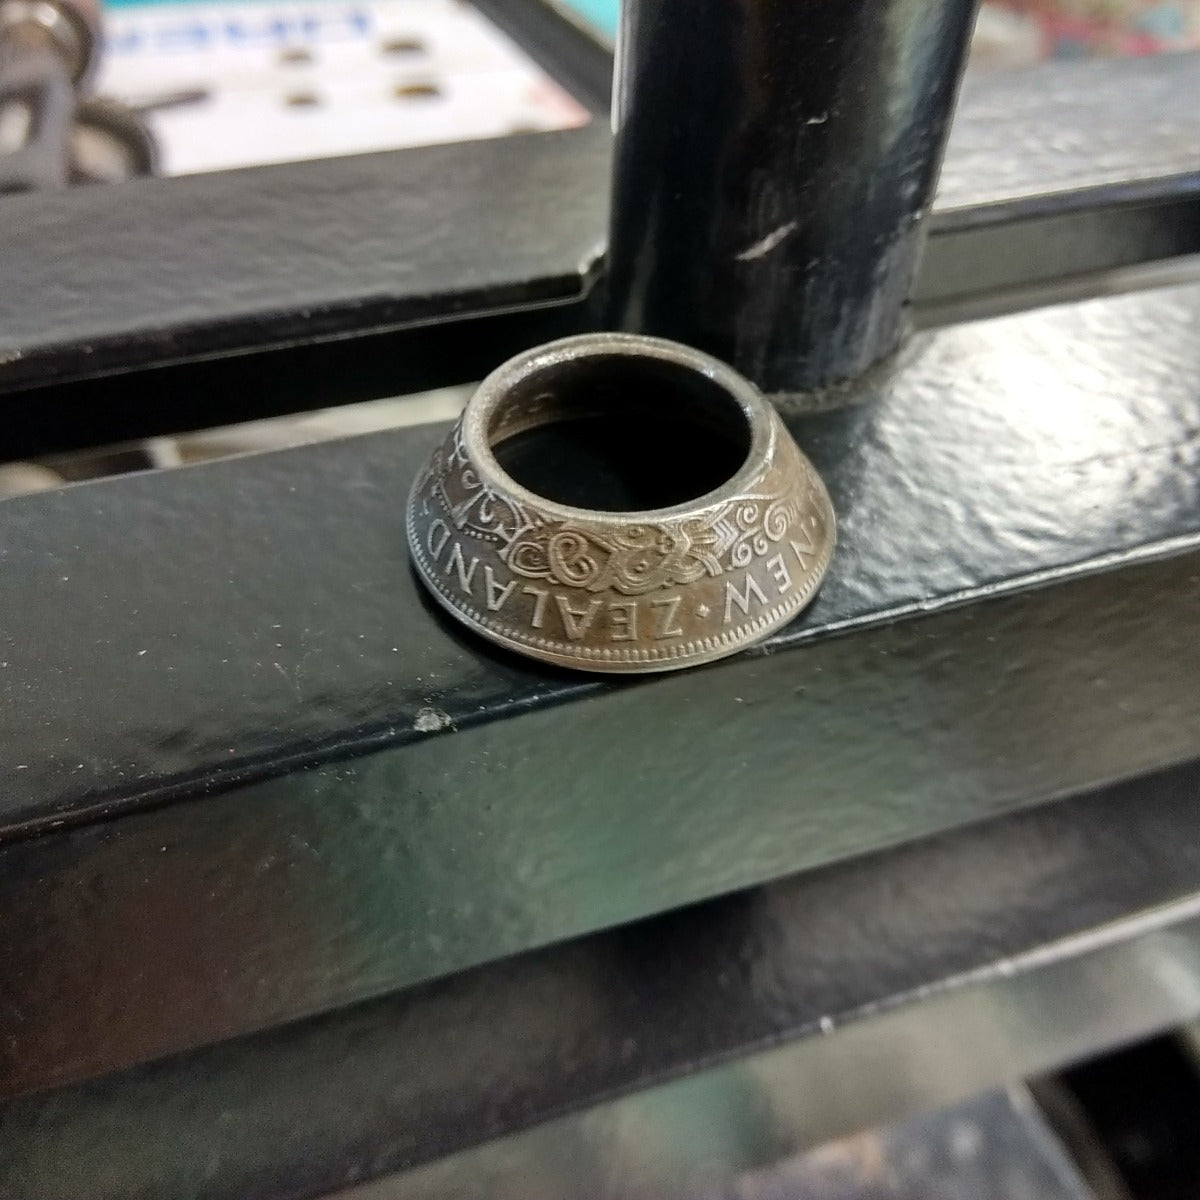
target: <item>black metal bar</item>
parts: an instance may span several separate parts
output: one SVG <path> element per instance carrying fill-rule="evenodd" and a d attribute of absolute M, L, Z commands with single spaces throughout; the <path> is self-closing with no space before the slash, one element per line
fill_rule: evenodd
<path fill-rule="evenodd" d="M 473 4 L 500 28 L 511 35 L 536 62 L 606 121 L 611 107 L 613 68 L 612 47 L 598 30 L 575 13 L 561 0 L 472 0 Z"/>
<path fill-rule="evenodd" d="M 3 401 L 11 415 L 0 439 L 0 459 L 36 456 L 234 423 L 477 380 L 504 359 L 533 345 L 591 327 L 581 279 L 564 284 L 576 298 L 476 314 L 449 315 L 383 332 L 371 328 L 271 347 L 271 321 L 239 321 L 232 325 L 247 337 L 263 336 L 270 348 L 235 352 L 40 385 Z M 1200 249 L 1200 192 L 1192 176 L 1135 187 L 1096 188 L 1059 197 L 1048 212 L 1032 201 L 934 214 L 913 305 L 913 322 L 924 328 L 1200 277 L 1200 264 L 1190 257 Z M 153 353 L 154 338 L 131 338 L 89 354 L 63 347 L 50 349 L 25 364 L 30 379 L 57 379 L 59 370 L 85 369 L 90 361 L 110 355 L 138 360 Z M 163 353 L 178 353 L 183 340 L 162 335 Z M 185 337 L 204 338 L 207 330 L 193 327 Z M 449 306 L 454 298 L 448 291 L 440 299 Z"/>
<path fill-rule="evenodd" d="M 6 276 L 22 283 L 0 295 L 0 386 L 10 390 L 62 379 L 364 334 L 583 298 L 607 203 L 593 188 L 595 163 L 607 161 L 607 140 L 601 130 L 586 129 L 162 180 L 141 180 L 111 188 L 6 198 L 0 248 Z"/>
<path fill-rule="evenodd" d="M 13 1196 L 68 1196 L 109 1197 L 193 1195 L 244 1200 L 306 1196 L 431 1159 L 602 1101 L 693 1075 L 696 1089 L 731 1088 L 747 1113 L 755 1096 L 779 1096 L 797 1149 L 1074 1059 L 1194 1016 L 1200 1007 L 1200 857 L 1190 831 L 1200 819 L 1200 776 L 1195 763 L 1136 784 L 1121 785 L 512 959 L 345 1011 L 88 1083 L 13 1100 L 0 1107 L 0 1191 Z M 476 1195 L 470 1181 L 510 1178 L 553 1146 L 593 1153 L 611 1169 L 621 1161 L 631 1121 L 666 1102 L 651 1092 L 415 1171 L 396 1194 L 417 1197 Z M 269 979 L 277 964 L 266 957 L 259 966 Z M 189 937 L 190 955 L 210 948 Z M 124 1002 L 147 1004 L 133 988 Z"/>
<path fill-rule="evenodd" d="M 1183 288 L 944 330 L 872 404 L 797 421 L 796 433 L 824 474 L 841 516 L 842 542 L 823 591 L 806 617 L 752 655 L 712 669 L 636 685 L 602 685 L 497 654 L 429 612 L 409 571 L 400 518 L 409 481 L 442 428 L 403 431 L 4 502 L 0 672 L 0 821 L 12 843 L 0 856 L 0 932 L 13 1034 L 0 1048 L 6 1090 L 44 1086 L 309 1013 L 496 957 L 1195 755 L 1200 718 L 1194 621 L 1200 493 L 1196 438 L 1199 288 Z"/>
<path fill-rule="evenodd" d="M 912 316 L 917 327 L 929 327 L 1021 310 L 1034 306 L 1153 286 L 1156 275 L 1164 282 L 1200 277 L 1200 173 L 1156 181 L 1150 190 L 1137 183 L 1056 195 L 1053 206 L 1026 201 L 1011 208 L 951 210 L 934 214 L 913 299 Z"/>
<path fill-rule="evenodd" d="M 291 756 L 299 744 L 343 744 L 361 723 L 384 720 L 387 680 L 434 676 L 456 722 L 476 720 L 480 709 L 556 702 L 585 686 L 495 657 L 428 616 L 412 590 L 397 514 L 410 479 L 441 429 L 404 430 L 160 476 L 131 477 L 56 494 L 5 502 L 0 541 L 6 569 L 0 573 L 0 633 L 16 642 L 0 676 L 0 745 L 30 754 L 29 770 L 11 775 L 0 797 L 0 826 L 10 828 L 116 802 L 121 795 L 154 796 L 199 772 L 240 779 L 243 765 Z M 1200 287 L 1186 287 L 1012 317 L 931 334 L 918 361 L 867 407 L 814 417 L 794 425 L 802 444 L 830 482 L 844 534 L 830 577 L 805 621 L 779 642 L 882 619 L 1114 553 L 1128 553 L 1200 530 L 1200 494 L 1194 486 Z M 389 641 L 345 662 L 289 645 L 278 660 L 289 676 L 298 665 L 322 703 L 304 706 L 265 655 L 281 637 L 258 644 L 257 616 L 266 610 L 289 627 L 413 632 L 398 663 Z M 202 645 L 178 642 L 165 669 L 125 676 L 145 637 L 169 649 L 185 615 L 218 603 L 227 614 L 227 629 L 206 631 Z M 212 693 L 213 658 L 236 670 L 237 705 Z M 80 775 L 58 739 L 93 749 L 96 767 Z M 175 512 L 186 512 L 192 536 L 181 543 Z M 59 694 L 40 685 L 46 677 L 67 680 Z M 313 555 L 314 529 L 326 529 L 320 556 Z M 139 782 L 127 776 L 127 758 L 146 773 Z M 266 572 L 259 548 L 269 543 L 274 561 Z M 1143 363 L 1155 364 L 1153 392 L 1148 389 Z M 417 697 L 393 694 L 400 712 Z M 120 615 L 135 608 L 140 618 L 132 627 Z M 47 626 L 73 634 L 46 638 Z"/>
<path fill-rule="evenodd" d="M 578 301 L 537 305 L 443 318 L 394 330 L 303 341 L 287 346 L 221 355 L 46 385 L 0 398 L 0 408 L 11 409 L 11 421 L 0 434 L 0 461 L 59 453 L 232 424 L 476 381 L 509 357 L 536 344 L 584 330 L 587 308 Z M 149 346 L 139 339 L 134 355 L 149 354 Z M 43 361 L 34 370 L 49 371 L 51 363 Z"/>
<path fill-rule="evenodd" d="M 793 0 L 695 5 L 694 0 L 628 0 L 622 11 L 615 112 L 616 135 L 608 282 L 610 320 L 618 326 L 677 338 L 727 359 L 771 393 L 811 392 L 861 374 L 896 350 L 905 329 L 904 317 L 975 9 L 975 0 L 818 0 L 799 9 Z"/>
<path fill-rule="evenodd" d="M 313 408 L 479 377 L 509 353 L 585 325 L 590 266 L 603 239 L 610 147 L 601 130 L 585 131 L 126 185 L 120 205 L 95 188 L 7 201 L 0 233 L 0 262 L 21 287 L 0 290 L 0 393 L 5 393 L 0 458 L 15 458 Z M 1070 298 L 1107 291 L 1113 270 L 1193 251 L 1200 210 L 1200 107 L 1171 105 L 1170 97 L 1200 89 L 1200 55 L 1151 62 L 1075 65 L 969 81 L 956 116 L 917 296 L 921 323 L 1063 299 L 1062 282 L 1046 276 L 1047 259 L 1072 278 Z M 1120 103 L 1100 88 L 1109 79 Z"/>

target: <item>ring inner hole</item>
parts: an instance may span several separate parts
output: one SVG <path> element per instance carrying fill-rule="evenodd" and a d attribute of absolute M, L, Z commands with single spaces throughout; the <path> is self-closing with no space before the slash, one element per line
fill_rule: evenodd
<path fill-rule="evenodd" d="M 551 364 L 523 379 L 497 407 L 488 432 L 489 443 L 499 464 L 514 480 L 536 494 L 557 503 L 609 512 L 627 512 L 669 507 L 700 497 L 726 483 L 742 468 L 750 451 L 750 430 L 745 412 L 725 389 L 692 367 L 657 359 L 615 354 Z"/>

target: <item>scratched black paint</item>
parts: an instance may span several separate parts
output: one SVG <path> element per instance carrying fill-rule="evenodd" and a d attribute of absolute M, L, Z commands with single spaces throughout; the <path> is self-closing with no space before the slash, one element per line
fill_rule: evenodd
<path fill-rule="evenodd" d="M 860 374 L 896 349 L 904 327 L 904 315 L 974 12 L 975 0 L 778 0 L 628 0 L 623 9 L 616 87 L 613 202 L 609 260 L 610 319 L 620 327 L 673 337 L 725 358 L 770 392 L 811 390 Z"/>

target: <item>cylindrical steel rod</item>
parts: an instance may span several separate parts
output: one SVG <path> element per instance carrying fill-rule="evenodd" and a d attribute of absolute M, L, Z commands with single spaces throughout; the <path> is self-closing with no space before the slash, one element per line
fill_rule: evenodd
<path fill-rule="evenodd" d="M 896 349 L 904 331 L 904 314 L 976 5 L 971 0 L 624 0 L 614 104 L 616 139 L 608 295 L 610 325 L 682 340 L 723 358 L 771 393 L 813 391 L 859 375 Z"/>

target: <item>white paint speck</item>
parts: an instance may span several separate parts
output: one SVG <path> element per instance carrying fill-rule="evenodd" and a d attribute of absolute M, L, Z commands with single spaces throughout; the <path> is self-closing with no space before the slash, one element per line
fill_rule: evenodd
<path fill-rule="evenodd" d="M 414 720 L 413 727 L 417 732 L 428 733 L 436 732 L 451 727 L 452 723 L 450 716 L 441 710 L 433 707 L 424 707 L 418 711 Z"/>
<path fill-rule="evenodd" d="M 829 111 L 819 116 L 806 119 L 805 124 L 809 126 L 817 126 L 826 123 L 829 119 Z"/>
<path fill-rule="evenodd" d="M 138 652 L 139 657 L 143 656 L 147 653 L 147 649 L 143 649 Z"/>
<path fill-rule="evenodd" d="M 798 226 L 798 221 L 794 220 L 782 225 L 774 230 L 742 252 L 736 255 L 736 261 L 745 262 L 754 261 L 765 257 L 780 245 Z"/>
<path fill-rule="evenodd" d="M 826 1035 L 832 1034 L 835 1029 L 835 1022 L 830 1016 L 826 1015 L 820 1018 L 819 1023 L 819 1027 L 822 1033 Z"/>

